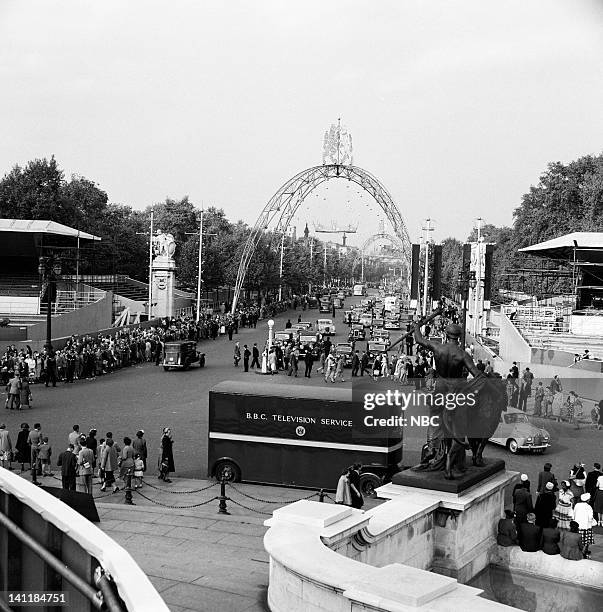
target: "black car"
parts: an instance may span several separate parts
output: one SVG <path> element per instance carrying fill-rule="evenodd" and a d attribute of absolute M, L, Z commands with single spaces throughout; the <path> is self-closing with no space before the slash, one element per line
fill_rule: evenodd
<path fill-rule="evenodd" d="M 165 371 L 172 369 L 179 369 L 186 370 L 193 364 L 198 363 L 200 367 L 204 367 L 205 363 L 205 353 L 197 352 L 197 346 L 195 341 L 178 341 L 176 342 L 167 342 L 164 347 L 163 367 Z"/>

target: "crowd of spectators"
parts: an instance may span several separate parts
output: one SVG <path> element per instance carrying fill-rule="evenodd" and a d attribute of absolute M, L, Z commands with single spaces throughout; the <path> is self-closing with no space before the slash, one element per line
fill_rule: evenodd
<path fill-rule="evenodd" d="M 505 510 L 505 517 L 499 520 L 497 541 L 500 546 L 519 545 L 524 552 L 535 552 L 541 550 L 546 554 L 552 555 L 559 554 L 566 559 L 577 560 L 590 558 L 590 548 L 594 543 L 593 527 L 598 524 L 603 526 L 603 474 L 600 463 L 594 463 L 592 470 L 587 473 L 584 463 L 575 464 L 570 471 L 569 478 L 559 483 L 552 471 L 552 464 L 546 463 L 539 475 L 535 503 L 532 496 L 530 482 L 526 474 L 522 474 L 513 491 L 513 510 L 509 509 Z"/>

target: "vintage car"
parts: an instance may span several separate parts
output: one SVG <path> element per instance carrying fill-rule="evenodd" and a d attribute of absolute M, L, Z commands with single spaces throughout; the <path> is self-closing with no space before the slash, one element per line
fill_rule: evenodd
<path fill-rule="evenodd" d="M 391 344 L 390 333 L 388 330 L 382 329 L 375 329 L 372 334 L 372 340 L 376 342 L 382 342 L 388 346 Z"/>
<path fill-rule="evenodd" d="M 332 303 L 335 308 L 339 309 L 343 308 L 344 304 L 344 301 L 338 297 L 334 297 Z"/>
<path fill-rule="evenodd" d="M 322 298 L 320 299 L 319 310 L 320 313 L 329 313 L 332 311 L 333 305 L 332 301 L 328 298 Z"/>
<path fill-rule="evenodd" d="M 351 367 L 352 358 L 353 354 L 353 347 L 351 343 L 337 343 L 335 346 L 335 352 L 336 356 L 343 355 L 344 357 L 344 367 Z"/>
<path fill-rule="evenodd" d="M 313 328 L 314 326 L 312 322 L 306 321 L 300 321 L 302 322 L 293 323 L 292 325 L 292 329 L 296 329 L 301 331 L 314 329 Z"/>
<path fill-rule="evenodd" d="M 378 355 L 380 355 L 387 352 L 388 347 L 384 342 L 369 341 L 367 344 L 367 352 L 370 359 L 374 359 Z"/>
<path fill-rule="evenodd" d="M 311 296 L 307 298 L 308 306 L 308 308 L 317 308 L 319 304 L 317 298 L 313 296 Z"/>
<path fill-rule="evenodd" d="M 342 301 L 345 300 L 346 295 L 344 291 L 340 290 L 337 294 L 337 298 L 341 299 Z"/>
<path fill-rule="evenodd" d="M 324 336 L 325 335 L 336 335 L 336 329 L 332 319 L 318 319 L 316 326 L 317 331 Z"/>
<path fill-rule="evenodd" d="M 348 336 L 348 341 L 353 342 L 360 340 L 366 340 L 366 332 L 363 325 L 357 324 L 353 324 L 350 330 Z"/>
<path fill-rule="evenodd" d="M 396 317 L 388 317 L 386 316 L 383 327 L 387 330 L 396 330 L 401 329 L 401 326 L 400 319 Z"/>
<path fill-rule="evenodd" d="M 299 330 L 292 328 L 274 332 L 274 336 L 273 337 L 274 341 L 282 343 L 296 340 L 299 334 Z"/>
<path fill-rule="evenodd" d="M 366 312 L 360 315 L 358 320 L 360 324 L 361 324 L 365 327 L 369 327 L 372 325 L 374 317 L 370 312 L 366 313 Z"/>
<path fill-rule="evenodd" d="M 205 353 L 197 352 L 197 346 L 195 341 L 180 341 L 176 342 L 169 342 L 165 343 L 163 355 L 163 367 L 165 371 L 172 369 L 178 369 L 187 370 L 193 364 L 198 363 L 200 367 L 204 367 L 205 363 Z"/>
<path fill-rule="evenodd" d="M 546 430 L 533 425 L 523 411 L 513 408 L 509 408 L 501 414 L 500 421 L 498 427 L 489 441 L 498 445 L 506 446 L 509 451 L 514 454 L 524 450 L 542 454 L 550 445 L 550 435 Z"/>

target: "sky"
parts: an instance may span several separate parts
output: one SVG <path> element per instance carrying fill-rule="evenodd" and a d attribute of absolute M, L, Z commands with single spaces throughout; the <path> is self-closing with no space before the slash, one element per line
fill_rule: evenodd
<path fill-rule="evenodd" d="M 603 0 L 388 0 L 218 1 L 191 0 L 0 0 L 0 115 L 1 119 L 0 174 L 35 158 L 54 156 L 67 175 L 79 174 L 97 182 L 113 202 L 142 208 L 166 198 L 188 196 L 197 205 L 222 207 L 229 218 L 252 224 L 275 191 L 300 171 L 322 163 L 323 134 L 339 117 L 353 136 L 355 164 L 377 177 L 395 200 L 413 241 L 418 241 L 425 218 L 432 218 L 436 242 L 450 235 L 465 240 L 478 216 L 495 225 L 511 225 L 513 211 L 550 162 L 570 160 L 603 150 Z M 359 225 L 349 244 L 360 244 L 378 229 L 383 213 L 367 194 L 332 179 L 304 201 L 295 217 L 298 233 L 315 222 Z"/>

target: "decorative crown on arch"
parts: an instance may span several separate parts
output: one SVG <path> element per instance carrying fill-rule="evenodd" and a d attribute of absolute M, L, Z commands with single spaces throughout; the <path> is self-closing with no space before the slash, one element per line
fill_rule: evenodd
<path fill-rule="evenodd" d="M 341 120 L 339 118 L 337 124 L 332 124 L 327 132 L 325 132 L 323 146 L 323 165 L 353 165 L 353 157 L 352 136 L 344 125 L 341 124 Z"/>

